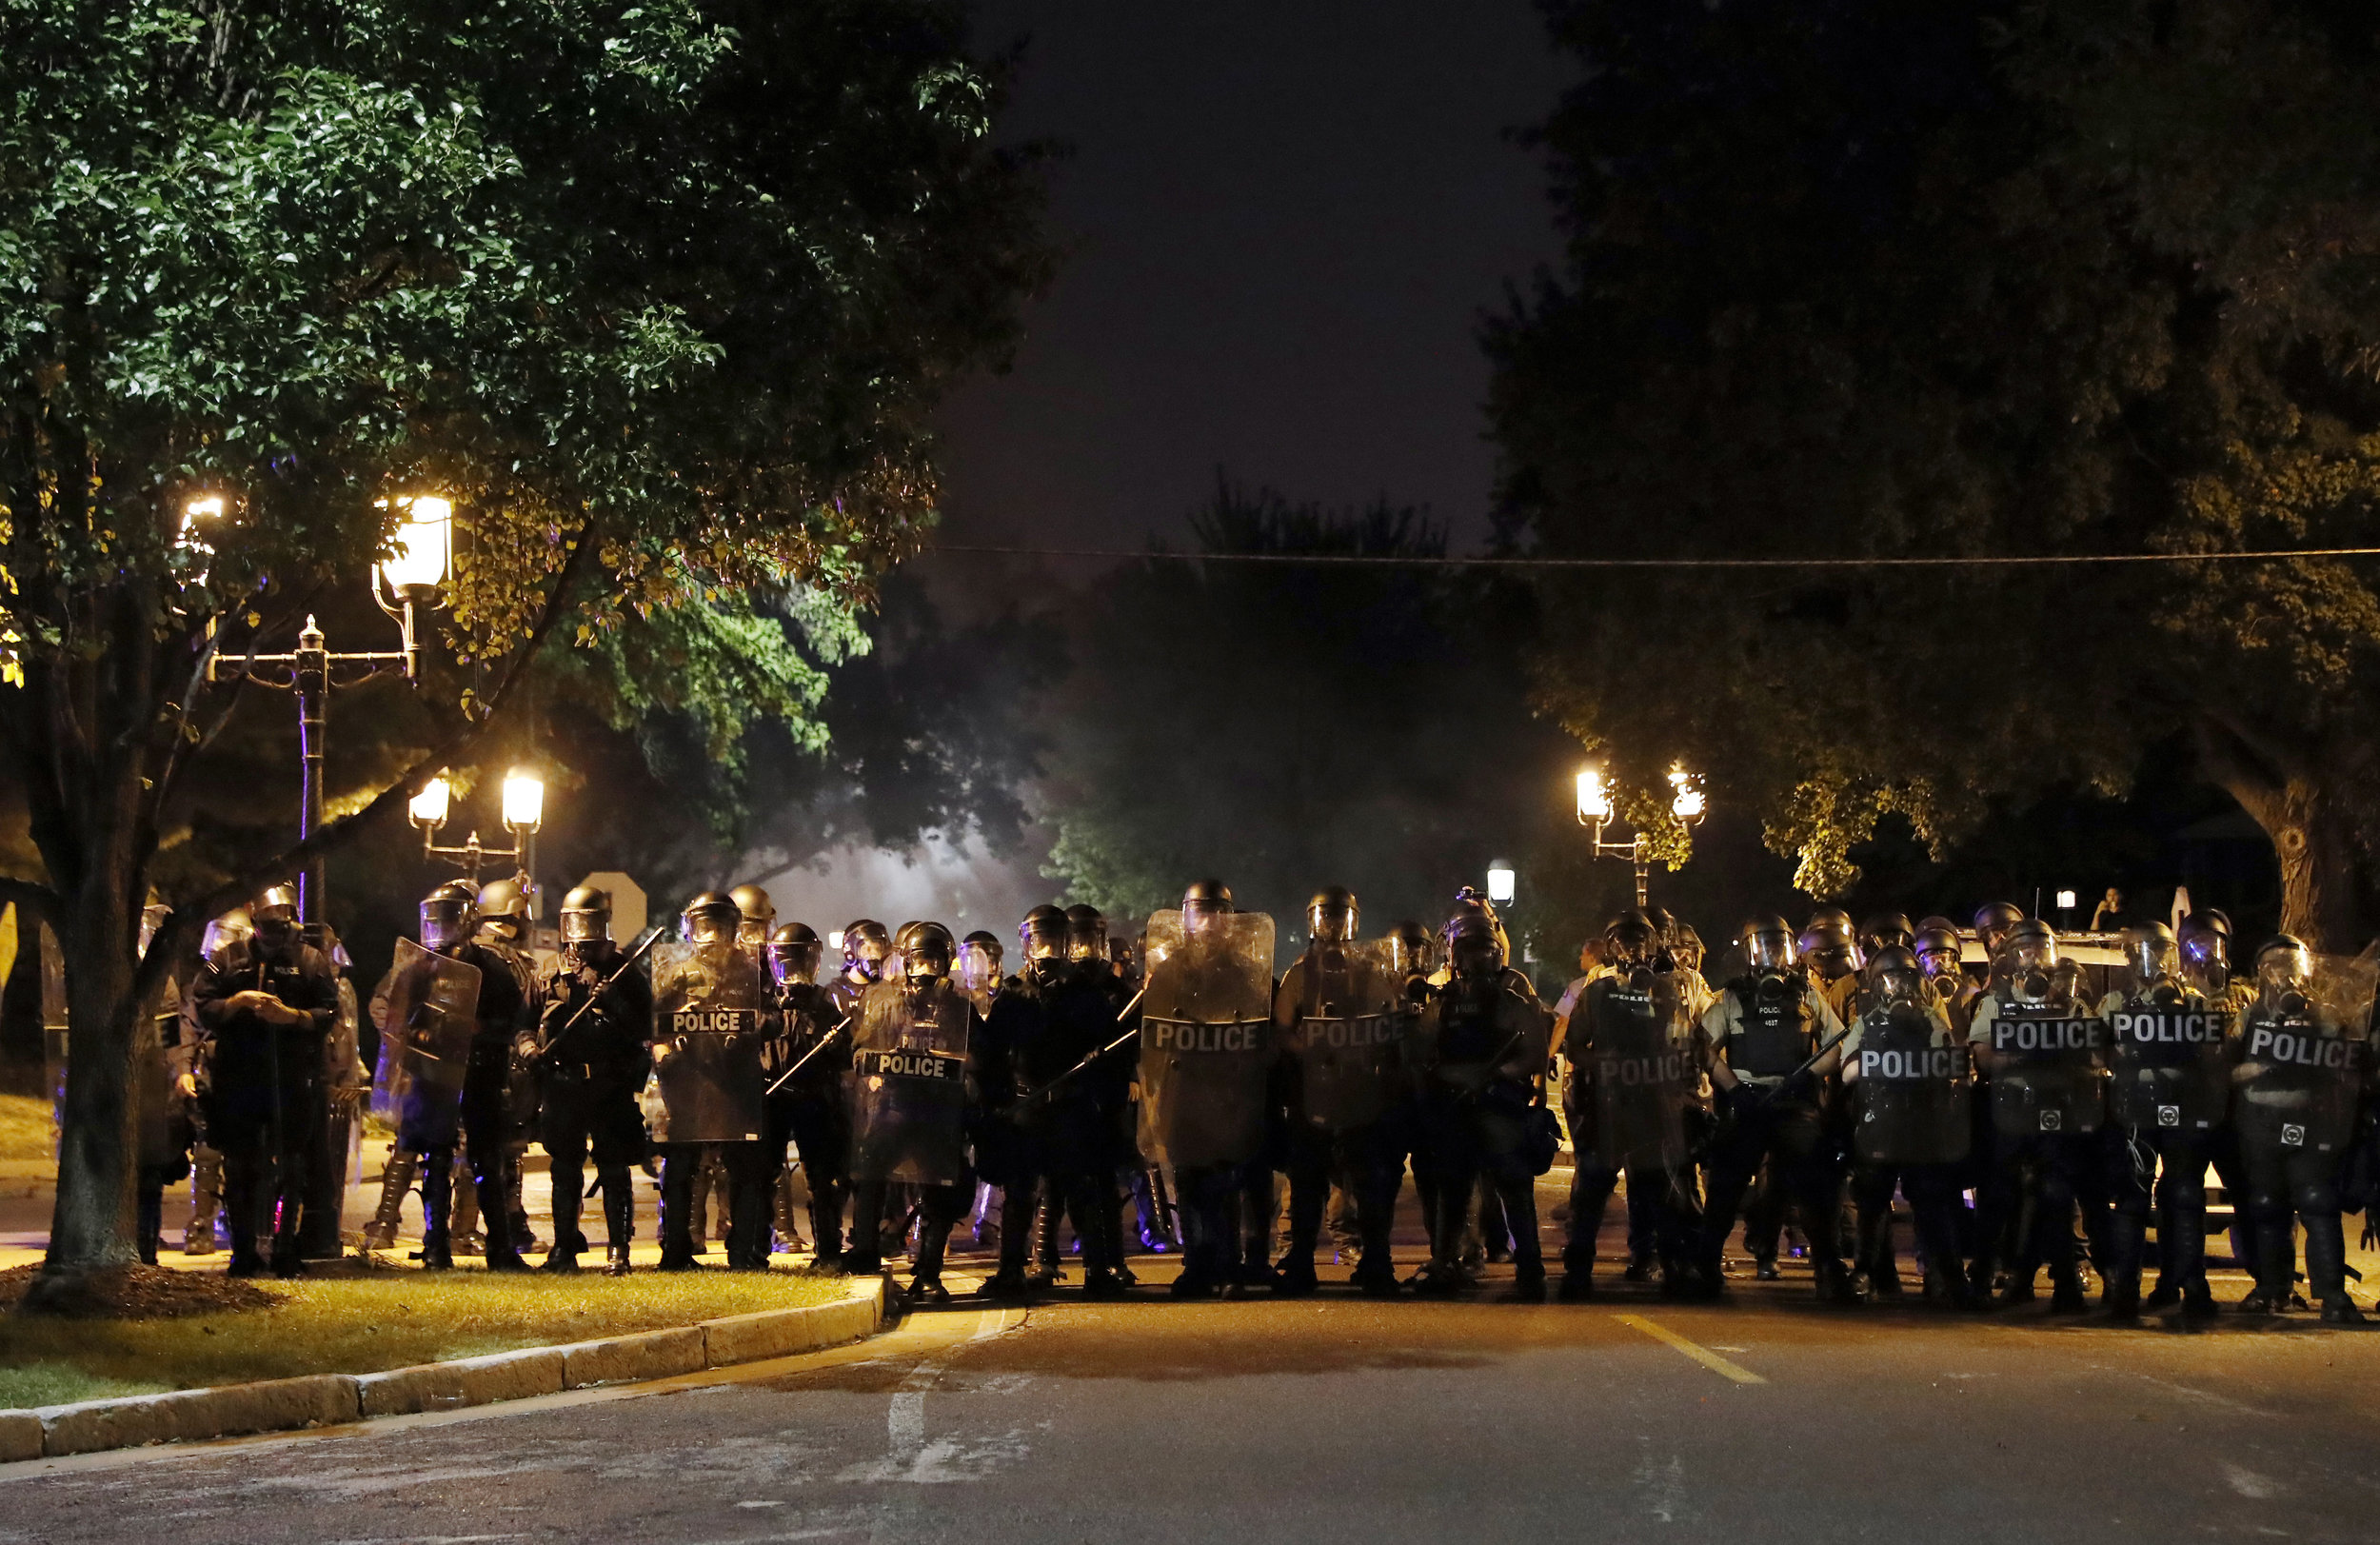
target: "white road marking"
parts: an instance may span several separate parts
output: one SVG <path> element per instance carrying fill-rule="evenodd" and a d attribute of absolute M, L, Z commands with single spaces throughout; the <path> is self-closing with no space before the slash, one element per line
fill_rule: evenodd
<path fill-rule="evenodd" d="M 2222 1467 L 2228 1485 L 2236 1493 L 2251 1499 L 2263 1500 L 2277 1496 L 2286 1489 L 2278 1482 L 2229 1461 L 2223 1461 Z"/>

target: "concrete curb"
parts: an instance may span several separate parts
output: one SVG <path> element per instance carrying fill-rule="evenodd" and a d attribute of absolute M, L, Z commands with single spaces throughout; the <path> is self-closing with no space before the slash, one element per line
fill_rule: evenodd
<path fill-rule="evenodd" d="M 808 1352 L 871 1336 L 885 1325 L 886 1285 L 882 1278 L 855 1282 L 843 1302 L 734 1316 L 688 1326 L 561 1346 L 537 1348 L 361 1375 L 326 1375 L 0 1412 L 0 1463 L 129 1447 L 349 1423 L 362 1418 L 458 1409 L 607 1384 L 642 1381 Z"/>

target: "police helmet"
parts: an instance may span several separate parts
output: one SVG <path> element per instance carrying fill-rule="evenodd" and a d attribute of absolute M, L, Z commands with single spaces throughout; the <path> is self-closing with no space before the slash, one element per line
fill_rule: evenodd
<path fill-rule="evenodd" d="M 1099 909 L 1086 903 L 1076 903 L 1065 910 L 1068 960 L 1077 964 L 1105 964 L 1108 960 L 1106 919 Z"/>
<path fill-rule="evenodd" d="M 1796 958 L 1794 934 L 1781 915 L 1768 914 L 1748 918 L 1739 928 L 1738 935 L 1746 963 L 1755 973 L 1770 975 L 1781 973 L 1791 968 Z"/>
<path fill-rule="evenodd" d="M 473 887 L 464 881 L 451 881 L 434 888 L 420 904 L 419 912 L 422 945 L 434 953 L 468 941 L 478 929 L 477 894 Z"/>
<path fill-rule="evenodd" d="M 955 961 L 956 942 L 949 929 L 939 921 L 918 921 L 904 924 L 895 941 L 895 949 L 901 958 L 903 974 L 912 980 L 947 978 Z"/>
<path fill-rule="evenodd" d="M 726 894 L 712 891 L 700 894 L 687 903 L 683 912 L 684 932 L 688 941 L 699 943 L 733 941 L 738 938 L 741 925 L 741 912 L 734 901 Z"/>
<path fill-rule="evenodd" d="M 796 921 L 777 927 L 767 944 L 767 956 L 772 979 L 780 987 L 814 981 L 823 954 L 823 941 L 807 924 Z"/>
<path fill-rule="evenodd" d="M 871 981 L 882 980 L 883 962 L 891 951 L 891 937 L 882 922 L 863 918 L 848 923 L 843 931 L 843 967 L 844 972 Z"/>
<path fill-rule="evenodd" d="M 565 945 L 594 943 L 609 940 L 612 903 L 609 894 L 598 887 L 582 885 L 569 890 L 563 900 L 558 919 L 561 940 Z"/>
<path fill-rule="evenodd" d="M 1068 957 L 1070 928 L 1067 914 L 1056 905 L 1045 903 L 1032 908 L 1019 925 L 1019 935 L 1023 961 L 1029 966 L 1036 962 L 1062 961 Z"/>

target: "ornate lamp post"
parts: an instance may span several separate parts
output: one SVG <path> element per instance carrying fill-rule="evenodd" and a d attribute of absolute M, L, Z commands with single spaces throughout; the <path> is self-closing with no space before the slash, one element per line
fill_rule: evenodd
<path fill-rule="evenodd" d="M 375 566 L 374 601 L 401 626 L 401 648 L 396 651 L 331 652 L 314 618 L 309 614 L 293 653 L 226 658 L 219 653 L 208 660 L 208 681 L 243 677 L 255 683 L 295 693 L 301 732 L 300 840 L 312 837 L 322 824 L 326 701 L 330 691 L 400 669 L 409 682 L 419 676 L 418 609 L 434 606 L 450 566 L 452 502 L 435 494 L 398 499 L 406 517 L 393 541 L 394 554 Z M 319 858 L 309 861 L 298 878 L 300 921 L 321 922 L 325 907 L 325 862 Z M 225 505 L 219 497 L 193 500 L 186 508 L 185 531 L 197 520 L 220 516 Z M 380 593 L 385 583 L 390 598 Z"/>
<path fill-rule="evenodd" d="M 1648 899 L 1649 861 L 1642 833 L 1633 833 L 1625 843 L 1607 840 L 1606 833 L 1616 818 L 1613 798 L 1598 768 L 1589 767 L 1579 771 L 1577 781 L 1577 817 L 1579 823 L 1593 830 L 1593 856 L 1624 858 L 1634 864 L 1637 907 L 1646 906 Z M 1675 764 L 1666 777 L 1674 789 L 1670 811 L 1688 828 L 1700 824 L 1708 806 L 1698 777 Z"/>

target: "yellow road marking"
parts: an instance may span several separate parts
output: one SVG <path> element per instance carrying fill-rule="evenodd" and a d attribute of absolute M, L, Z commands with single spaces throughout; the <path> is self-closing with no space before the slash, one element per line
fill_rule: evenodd
<path fill-rule="evenodd" d="M 1633 1315 L 1615 1315 L 1613 1318 L 1673 1348 L 1691 1359 L 1733 1381 L 1742 1384 L 1765 1384 L 1765 1378 L 1643 1317 Z"/>

